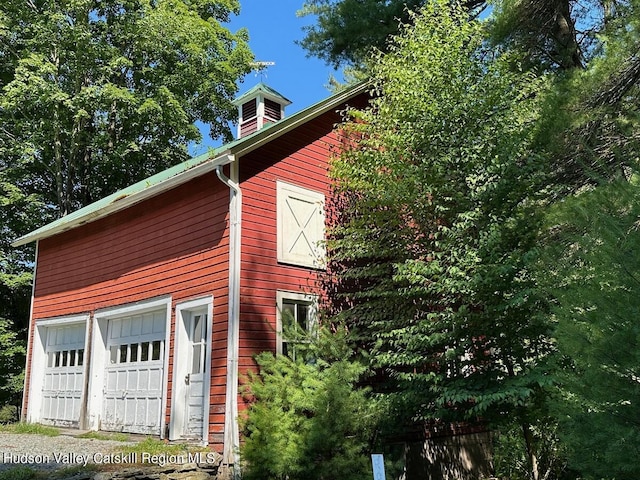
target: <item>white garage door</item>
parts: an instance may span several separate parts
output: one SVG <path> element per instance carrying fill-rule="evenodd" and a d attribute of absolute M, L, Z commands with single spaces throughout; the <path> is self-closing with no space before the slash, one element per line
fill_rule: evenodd
<path fill-rule="evenodd" d="M 103 411 L 101 428 L 107 430 L 160 435 L 165 341 L 166 310 L 142 314 L 109 320 L 107 346 L 108 353 L 105 380 Z"/>
<path fill-rule="evenodd" d="M 78 426 L 84 378 L 83 374 L 85 334 L 85 324 L 74 324 L 47 328 L 45 354 L 46 363 L 44 373 L 41 420 L 43 423 L 61 426 Z"/>

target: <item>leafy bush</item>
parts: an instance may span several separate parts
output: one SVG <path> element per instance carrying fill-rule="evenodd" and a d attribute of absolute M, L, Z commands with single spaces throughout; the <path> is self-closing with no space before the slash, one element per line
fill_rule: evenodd
<path fill-rule="evenodd" d="M 14 405 L 7 404 L 0 407 L 0 424 L 4 424 L 13 423 L 18 420 L 18 408 Z"/>
<path fill-rule="evenodd" d="M 371 478 L 369 454 L 376 409 L 365 390 L 354 388 L 364 369 L 359 363 L 344 358 L 331 362 L 317 359 L 312 363 L 294 361 L 288 357 L 264 353 L 256 357 L 260 369 L 258 374 L 251 374 L 246 394 L 251 398 L 252 404 L 244 420 L 245 441 L 241 452 L 244 465 L 243 475 L 247 480 L 285 479 L 290 480 L 347 478 L 355 480 Z"/>
<path fill-rule="evenodd" d="M 24 380 L 25 352 L 25 341 L 19 338 L 18 333 L 14 330 L 14 326 L 12 322 L 0 316 L 0 406 L 10 405 L 15 406 L 20 405 Z M 0 283 L 5 280 L 0 277 Z M 18 418 L 12 418 L 13 422 Z M 0 276 L 4 275 L 0 271 Z"/>

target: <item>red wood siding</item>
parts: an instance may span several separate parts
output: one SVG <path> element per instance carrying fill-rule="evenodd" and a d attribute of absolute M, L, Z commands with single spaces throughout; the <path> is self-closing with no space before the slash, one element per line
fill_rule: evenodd
<path fill-rule="evenodd" d="M 210 295 L 214 296 L 213 340 L 211 362 L 212 379 L 210 429 L 212 443 L 221 442 L 224 425 L 224 393 L 226 386 L 226 357 L 228 314 L 228 218 L 229 190 L 211 173 L 126 210 L 40 242 L 36 285 L 33 309 L 34 320 L 96 311 L 102 308 L 125 304 L 165 295 L 172 296 L 172 317 L 177 303 L 189 299 Z M 173 363 L 173 345 L 166 349 L 169 359 L 169 397 L 171 390 L 171 371 Z M 172 318 L 170 339 L 174 340 L 175 322 Z M 168 422 L 170 397 L 165 414 Z"/>
<path fill-rule="evenodd" d="M 276 200 L 276 181 L 280 180 L 328 195 L 328 162 L 332 148 L 338 143 L 332 127 L 341 119 L 333 111 L 318 118 L 242 158 L 240 165 L 241 186 L 243 193 L 243 213 L 242 250 L 240 355 L 239 359 L 241 382 L 243 373 L 256 368 L 252 356 L 264 350 L 276 352 L 276 294 L 278 290 L 306 293 L 318 292 L 317 280 L 318 270 L 277 263 Z M 244 399 L 240 399 L 240 409 L 245 409 Z"/>

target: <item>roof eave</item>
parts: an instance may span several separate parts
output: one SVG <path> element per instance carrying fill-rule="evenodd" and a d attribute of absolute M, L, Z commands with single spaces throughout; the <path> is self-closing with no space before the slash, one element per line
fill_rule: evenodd
<path fill-rule="evenodd" d="M 233 155 L 227 152 L 221 154 L 191 168 L 149 187 L 125 196 L 119 196 L 117 191 L 113 199 L 105 206 L 97 210 L 89 210 L 84 214 L 79 215 L 77 219 L 70 222 L 62 222 L 57 226 L 54 222 L 34 231 L 15 240 L 11 245 L 17 247 L 65 232 L 120 211 L 173 188 L 216 169 L 219 165 L 226 165 L 232 161 Z"/>

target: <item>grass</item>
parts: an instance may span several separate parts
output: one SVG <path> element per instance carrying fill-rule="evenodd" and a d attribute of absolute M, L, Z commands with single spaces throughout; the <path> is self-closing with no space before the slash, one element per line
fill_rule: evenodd
<path fill-rule="evenodd" d="M 39 475 L 39 472 L 29 467 L 20 466 L 3 471 L 0 472 L 0 480 L 31 480 L 41 478 Z"/>
<path fill-rule="evenodd" d="M 137 457 L 141 458 L 143 453 L 151 455 L 179 456 L 197 452 L 211 452 L 208 448 L 203 446 L 182 444 L 170 444 L 156 438 L 148 437 L 143 440 L 132 445 L 124 445 L 117 450 L 124 454 L 137 453 Z M 20 466 L 4 471 L 0 471 L 0 480 L 38 480 L 62 478 L 67 478 L 73 474 L 91 470 L 103 470 L 98 465 L 90 465 L 84 466 L 80 465 L 62 469 L 55 472 L 42 472 L 26 466 Z M 23 434 L 38 434 L 52 437 L 59 435 L 59 430 L 55 428 L 38 424 L 18 423 L 0 425 L 0 432 Z M 79 438 L 103 440 L 112 440 L 124 442 L 131 441 L 128 434 L 116 432 L 101 432 L 89 431 L 77 436 Z"/>
<path fill-rule="evenodd" d="M 84 433 L 76 436 L 79 438 L 86 439 L 105 440 L 109 440 L 113 441 L 126 442 L 130 441 L 130 438 L 128 434 L 119 432 L 107 432 L 89 431 Z"/>
<path fill-rule="evenodd" d="M 0 480 L 47 480 L 66 479 L 82 473 L 95 472 L 99 471 L 99 467 L 94 464 L 88 464 L 87 466 L 81 465 L 73 466 L 56 470 L 57 471 L 44 471 L 25 466 L 19 466 L 6 470 L 0 472 Z"/>
<path fill-rule="evenodd" d="M 130 446 L 124 446 L 120 449 L 124 454 L 137 453 L 139 457 L 144 453 L 147 453 L 151 455 L 158 455 L 162 454 L 169 455 L 180 455 L 192 450 L 187 445 L 181 444 L 168 444 L 161 440 L 149 437 L 146 438 L 146 439 Z"/>
<path fill-rule="evenodd" d="M 139 461 L 144 458 L 145 454 L 148 456 L 161 456 L 168 457 L 172 456 L 188 458 L 188 454 L 193 454 L 198 452 L 207 453 L 212 452 L 209 448 L 199 445 L 177 444 L 170 444 L 155 438 L 147 437 L 146 439 L 133 445 L 124 446 L 118 450 L 125 455 L 135 453 Z"/>
<path fill-rule="evenodd" d="M 81 465 L 77 465 L 59 469 L 54 472 L 38 472 L 46 474 L 46 480 L 63 479 L 67 479 L 74 476 L 79 474 L 93 472 L 97 472 L 101 470 L 98 465 L 89 463 L 87 466 Z"/>
<path fill-rule="evenodd" d="M 0 425 L 0 432 L 3 432 L 19 434 L 35 434 L 52 437 L 59 435 L 59 430 L 56 428 L 39 424 L 19 422 L 21 423 L 15 423 L 4 425 Z"/>

